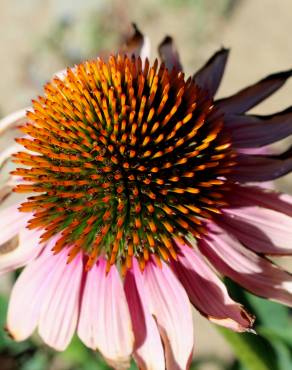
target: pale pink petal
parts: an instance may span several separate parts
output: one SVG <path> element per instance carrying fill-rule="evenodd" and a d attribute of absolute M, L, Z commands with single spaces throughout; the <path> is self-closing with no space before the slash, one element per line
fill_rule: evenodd
<path fill-rule="evenodd" d="M 164 262 L 160 269 L 154 262 L 150 261 L 146 265 L 143 275 L 144 284 L 146 293 L 145 298 L 147 300 L 150 311 L 157 321 L 158 326 L 165 346 L 166 368 L 174 370 L 187 370 L 192 357 L 193 347 L 193 327 L 190 302 L 184 289 L 172 271 Z"/>
<path fill-rule="evenodd" d="M 140 51 L 140 57 L 143 63 L 144 64 L 145 64 L 145 60 L 150 58 L 151 52 L 151 45 L 149 37 L 144 35 L 143 44 L 143 45 Z"/>
<path fill-rule="evenodd" d="M 0 275 L 23 266 L 35 258 L 42 251 L 43 247 L 39 243 L 40 231 L 31 231 L 24 228 L 20 230 L 19 235 L 20 236 L 16 236 L 8 241 L 3 245 L 0 246 Z"/>
<path fill-rule="evenodd" d="M 127 368 L 133 348 L 134 339 L 133 334 L 130 315 L 121 279 L 115 266 L 112 266 L 108 274 L 106 274 L 106 260 L 100 257 L 97 263 L 86 275 L 86 278 L 82 300 L 80 316 L 78 328 L 78 335 L 85 345 L 95 350 L 98 349 L 102 354 L 110 365 L 120 369 Z"/>
<path fill-rule="evenodd" d="M 175 271 L 184 287 L 191 301 L 197 309 L 211 321 L 239 332 L 249 331 L 252 326 L 254 320 L 243 308 L 241 305 L 231 299 L 225 286 L 223 283 L 207 264 L 198 251 L 192 249 L 188 246 L 177 243 L 180 250 L 178 256 L 178 260 L 173 263 Z"/>
<path fill-rule="evenodd" d="M 243 154 L 247 154 L 264 155 L 273 155 L 274 153 L 274 152 L 271 147 L 272 146 L 267 145 L 267 146 L 258 147 L 246 148 L 237 148 L 237 152 Z"/>
<path fill-rule="evenodd" d="M 218 222 L 220 222 L 221 226 L 237 237 L 244 245 L 256 252 L 265 254 L 286 255 L 292 254 L 292 218 L 285 214 L 277 212 L 273 210 L 255 206 L 251 207 L 231 208 L 224 209 L 224 216 L 218 217 Z"/>
<path fill-rule="evenodd" d="M 127 272 L 124 285 L 130 311 L 135 338 L 134 355 L 135 360 L 140 369 L 155 370 L 164 370 L 165 368 L 164 352 L 160 336 L 157 325 L 148 308 L 146 298 L 143 282 L 140 269 L 136 260 L 134 258 L 132 269 Z"/>
<path fill-rule="evenodd" d="M 60 70 L 55 73 L 53 77 L 53 78 L 57 78 L 63 81 L 67 75 L 67 70 L 66 68 L 61 70 Z M 71 68 L 74 69 L 74 68 L 75 67 Z"/>
<path fill-rule="evenodd" d="M 26 226 L 27 222 L 31 217 L 31 213 L 23 213 L 18 210 L 19 204 L 14 205 L 0 210 L 0 231 L 1 229 L 0 238 L 0 246 L 8 241 L 18 234 L 20 230 Z"/>
<path fill-rule="evenodd" d="M 42 254 L 28 265 L 21 274 L 14 285 L 9 304 L 7 322 L 7 328 L 13 338 L 18 341 L 24 340 L 30 336 L 36 328 L 39 318 L 43 302 L 45 298 L 53 275 L 62 257 L 61 255 L 53 256 L 48 247 Z"/>
<path fill-rule="evenodd" d="M 82 252 L 76 256 L 72 262 L 67 263 L 68 256 L 68 252 L 65 248 L 60 254 L 60 258 L 59 262 L 54 269 L 54 273 L 48 286 L 47 287 L 45 296 L 42 303 L 39 322 L 39 333 L 45 343 L 57 350 L 62 351 L 66 349 L 70 342 L 76 329 L 79 312 L 80 290 L 83 268 Z"/>
<path fill-rule="evenodd" d="M 207 257 L 214 267 L 224 275 L 229 277 L 247 289 L 256 294 L 285 304 L 292 307 L 292 276 L 275 265 L 270 261 L 243 247 L 238 240 L 230 235 L 217 225 L 212 222 L 208 224 L 209 233 L 206 237 L 199 241 L 198 245 L 202 253 Z"/>

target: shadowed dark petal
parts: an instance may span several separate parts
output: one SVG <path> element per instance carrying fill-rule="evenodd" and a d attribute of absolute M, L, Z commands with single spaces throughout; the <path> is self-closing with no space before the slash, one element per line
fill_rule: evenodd
<path fill-rule="evenodd" d="M 222 79 L 230 50 L 222 48 L 222 49 L 216 52 L 207 62 L 201 69 L 194 74 L 193 79 L 197 85 L 201 86 L 200 87 L 209 91 L 210 96 L 214 96 L 219 86 Z"/>
<path fill-rule="evenodd" d="M 174 44 L 173 40 L 170 36 L 166 36 L 162 42 L 160 44 L 158 50 L 159 50 L 159 54 L 161 59 L 165 64 L 168 69 L 171 70 L 175 68 L 178 70 L 183 70 L 180 60 L 178 52 Z"/>
<path fill-rule="evenodd" d="M 244 207 L 257 205 L 258 206 L 268 208 L 274 210 L 292 217 L 292 197 L 291 195 L 279 193 L 254 186 L 244 186 L 236 184 L 233 184 L 230 192 L 227 199 L 229 204 L 231 204 L 233 208 L 236 207 Z"/>
<path fill-rule="evenodd" d="M 292 106 L 281 112 L 271 115 L 262 116 L 258 115 L 227 115 L 224 122 L 226 127 L 230 130 L 234 147 L 239 148 L 252 148 L 264 146 L 270 144 L 287 137 L 292 134 Z"/>
<path fill-rule="evenodd" d="M 241 305 L 234 301 L 229 297 L 228 292 L 224 284 L 215 273 L 208 265 L 203 257 L 199 252 L 187 245 L 177 244 L 180 250 L 177 261 L 173 261 L 173 267 L 178 277 L 186 290 L 190 300 L 195 307 L 205 316 L 211 321 L 215 323 L 229 328 L 238 332 L 249 331 L 252 326 L 254 320 L 244 309 Z"/>
<path fill-rule="evenodd" d="M 165 368 L 164 352 L 160 336 L 156 322 L 149 309 L 145 300 L 145 290 L 143 284 L 143 278 L 137 261 L 134 257 L 132 269 L 127 271 L 124 283 L 124 287 L 130 311 L 135 339 L 134 351 L 133 355 L 140 369 L 151 369 L 164 370 Z"/>
<path fill-rule="evenodd" d="M 245 183 L 246 182 L 260 182 L 272 180 L 276 179 L 292 171 L 292 157 L 290 156 L 285 157 L 275 156 L 253 155 L 239 155 L 236 159 L 238 163 L 230 174 L 228 174 L 228 179 Z"/>
<path fill-rule="evenodd" d="M 221 99 L 216 102 L 216 106 L 221 109 L 226 113 L 231 114 L 240 114 L 245 112 L 249 110 L 264 100 L 271 95 L 276 91 L 281 88 L 286 81 L 292 74 L 292 70 L 286 71 L 270 75 L 256 83 L 255 84 L 241 90 L 237 93 L 227 98 Z"/>

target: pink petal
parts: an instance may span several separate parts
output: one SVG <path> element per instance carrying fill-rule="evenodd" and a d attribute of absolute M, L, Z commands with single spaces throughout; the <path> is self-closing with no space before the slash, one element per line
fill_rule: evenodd
<path fill-rule="evenodd" d="M 136 260 L 133 260 L 133 266 L 131 270 L 127 272 L 125 280 L 125 291 L 129 306 L 135 337 L 134 357 L 140 369 L 164 370 L 165 368 L 164 353 L 160 336 L 156 323 L 149 310 L 145 301 L 145 292 L 141 272 Z"/>
<path fill-rule="evenodd" d="M 36 328 L 39 318 L 43 301 L 46 295 L 47 289 L 50 284 L 55 269 L 62 257 L 61 255 L 53 256 L 48 247 L 38 258 L 33 261 L 26 267 L 17 280 L 13 288 L 9 304 L 7 323 L 7 328 L 14 339 L 18 341 L 24 340 L 30 336 Z"/>
<path fill-rule="evenodd" d="M 18 210 L 19 204 L 18 204 L 5 208 L 0 211 L 0 231 L 1 229 L 0 238 L 0 251 L 1 249 L 1 245 L 7 242 L 11 239 L 18 234 L 21 229 L 25 228 L 27 222 L 31 217 L 31 213 L 23 213 Z"/>
<path fill-rule="evenodd" d="M 229 50 L 223 48 L 216 52 L 207 62 L 193 77 L 196 84 L 202 88 L 208 90 L 212 97 L 215 95 L 220 84 L 223 76 L 229 53 Z"/>
<path fill-rule="evenodd" d="M 193 347 L 193 327 L 190 303 L 184 289 L 169 267 L 163 262 L 161 270 L 154 262 L 150 261 L 146 265 L 143 277 L 146 295 L 145 296 L 151 313 L 155 317 L 165 346 L 166 366 L 167 369 L 180 370 L 187 370 L 192 357 Z"/>
<path fill-rule="evenodd" d="M 99 350 L 111 366 L 116 367 L 120 369 L 127 368 L 133 348 L 134 341 L 131 323 L 130 315 L 121 279 L 115 266 L 112 266 L 108 274 L 106 274 L 106 260 L 100 257 L 97 263 L 86 275 L 86 278 L 82 300 L 80 316 L 78 328 L 78 335 L 85 345 L 95 350 Z"/>
<path fill-rule="evenodd" d="M 288 78 L 292 75 L 292 70 L 286 71 L 270 75 L 254 84 L 250 86 L 245 88 L 237 93 L 231 96 L 217 101 L 215 105 L 226 113 L 231 114 L 240 114 L 245 112 L 249 110 L 253 107 L 261 102 L 271 95 L 280 88 L 281 88 Z"/>
<path fill-rule="evenodd" d="M 61 256 L 58 264 L 56 264 L 51 280 L 47 287 L 45 296 L 42 302 L 42 306 L 39 321 L 39 333 L 45 343 L 57 350 L 62 351 L 66 349 L 70 342 L 74 334 L 77 324 L 79 310 L 80 294 L 80 290 L 83 268 L 82 254 L 77 255 L 71 263 L 67 264 L 68 255 L 68 251 L 64 249 L 60 254 Z"/>
<path fill-rule="evenodd" d="M 220 224 L 238 239 L 246 246 L 256 252 L 265 254 L 286 255 L 292 254 L 292 218 L 282 213 L 277 212 L 273 210 L 254 206 L 255 207 L 227 208 L 224 211 L 224 216 L 219 218 Z"/>
<path fill-rule="evenodd" d="M 23 266 L 35 258 L 42 251 L 42 247 L 39 244 L 39 238 L 42 232 L 36 231 L 32 231 L 25 229 L 21 229 L 19 235 L 4 244 L 7 245 L 7 251 L 4 251 L 4 245 L 0 247 L 1 252 L 0 257 L 0 275 Z"/>
<path fill-rule="evenodd" d="M 228 292 L 225 286 L 215 273 L 211 269 L 203 259 L 200 253 L 186 245 L 177 244 L 181 253 L 178 254 L 178 259 L 174 264 L 174 268 L 191 301 L 197 309 L 211 321 L 236 331 L 241 332 L 250 330 L 254 320 L 243 308 L 241 305 L 235 302 L 229 297 Z"/>
<path fill-rule="evenodd" d="M 168 36 L 160 43 L 160 44 L 158 49 L 161 60 L 164 63 L 166 67 L 170 71 L 174 68 L 178 71 L 182 71 L 182 66 L 180 62 L 179 55 L 177 51 L 172 38 Z"/>
<path fill-rule="evenodd" d="M 209 230 L 209 234 L 203 239 L 199 241 L 198 245 L 202 253 L 206 256 L 216 269 L 224 275 L 229 277 L 247 289 L 256 294 L 285 304 L 292 307 L 292 276 L 278 267 L 268 260 L 258 255 L 243 247 L 238 240 L 233 237 L 213 222 L 208 224 Z"/>

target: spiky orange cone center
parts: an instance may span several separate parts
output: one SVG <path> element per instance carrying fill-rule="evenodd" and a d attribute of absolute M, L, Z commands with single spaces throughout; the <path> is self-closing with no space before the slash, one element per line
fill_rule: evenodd
<path fill-rule="evenodd" d="M 190 235 L 198 239 L 203 232 L 202 219 L 212 217 L 212 213 L 218 213 L 225 204 L 224 193 L 227 189 L 225 175 L 235 163 L 229 137 L 222 130 L 223 125 L 222 118 L 210 119 L 213 107 L 206 94 L 197 87 L 190 78 L 186 82 L 183 73 L 176 70 L 170 71 L 156 61 L 152 67 L 147 59 L 143 67 L 141 60 L 118 55 L 106 61 L 99 59 L 86 62 L 68 70 L 63 80 L 56 78 L 46 85 L 44 95 L 33 101 L 33 111 L 27 113 L 29 122 L 21 128 L 28 137 L 16 140 L 30 151 L 16 154 L 14 160 L 27 167 L 15 169 L 14 174 L 21 176 L 25 182 L 14 189 L 18 192 L 35 192 L 40 194 L 29 197 L 19 210 L 34 213 L 28 228 L 43 228 L 42 241 L 46 241 L 55 235 L 60 235 L 53 249 L 56 253 L 69 246 L 69 262 L 82 250 L 87 257 L 87 268 L 91 267 L 100 254 L 106 255 L 109 265 L 119 262 L 124 270 L 131 266 L 132 257 L 136 255 L 142 269 L 152 254 L 158 261 L 177 257 L 174 237 L 181 240 Z"/>

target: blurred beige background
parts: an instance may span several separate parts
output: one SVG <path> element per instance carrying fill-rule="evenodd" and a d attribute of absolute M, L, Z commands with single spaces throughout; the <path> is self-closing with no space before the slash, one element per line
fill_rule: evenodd
<path fill-rule="evenodd" d="M 112 48 L 119 42 L 119 33 L 125 33 L 129 22 L 135 21 L 143 31 L 149 35 L 154 48 L 167 33 L 174 36 L 187 74 L 194 72 L 214 51 L 222 46 L 230 47 L 232 51 L 222 86 L 218 95 L 227 95 L 273 72 L 292 68 L 292 0 L 239 0 L 235 1 L 219 0 L 158 1 L 150 0 L 135 1 L 131 0 L 120 1 L 82 0 L 0 0 L 0 47 L 1 51 L 0 64 L 1 77 L 0 88 L 0 116 L 30 105 L 30 99 L 40 92 L 42 84 L 57 70 L 78 61 L 83 57 L 91 57 L 97 54 L 99 48 Z M 195 313 L 196 352 L 205 355 L 215 354 L 220 357 L 231 357 L 230 349 L 212 325 Z M 292 78 L 283 89 L 259 107 L 255 112 L 268 113 L 280 110 L 292 104 Z M 279 189 L 291 192 L 291 175 L 279 181 Z M 210 366 L 205 369 L 212 370 L 216 368 Z M 155 48 L 151 56 L 155 57 Z"/>

